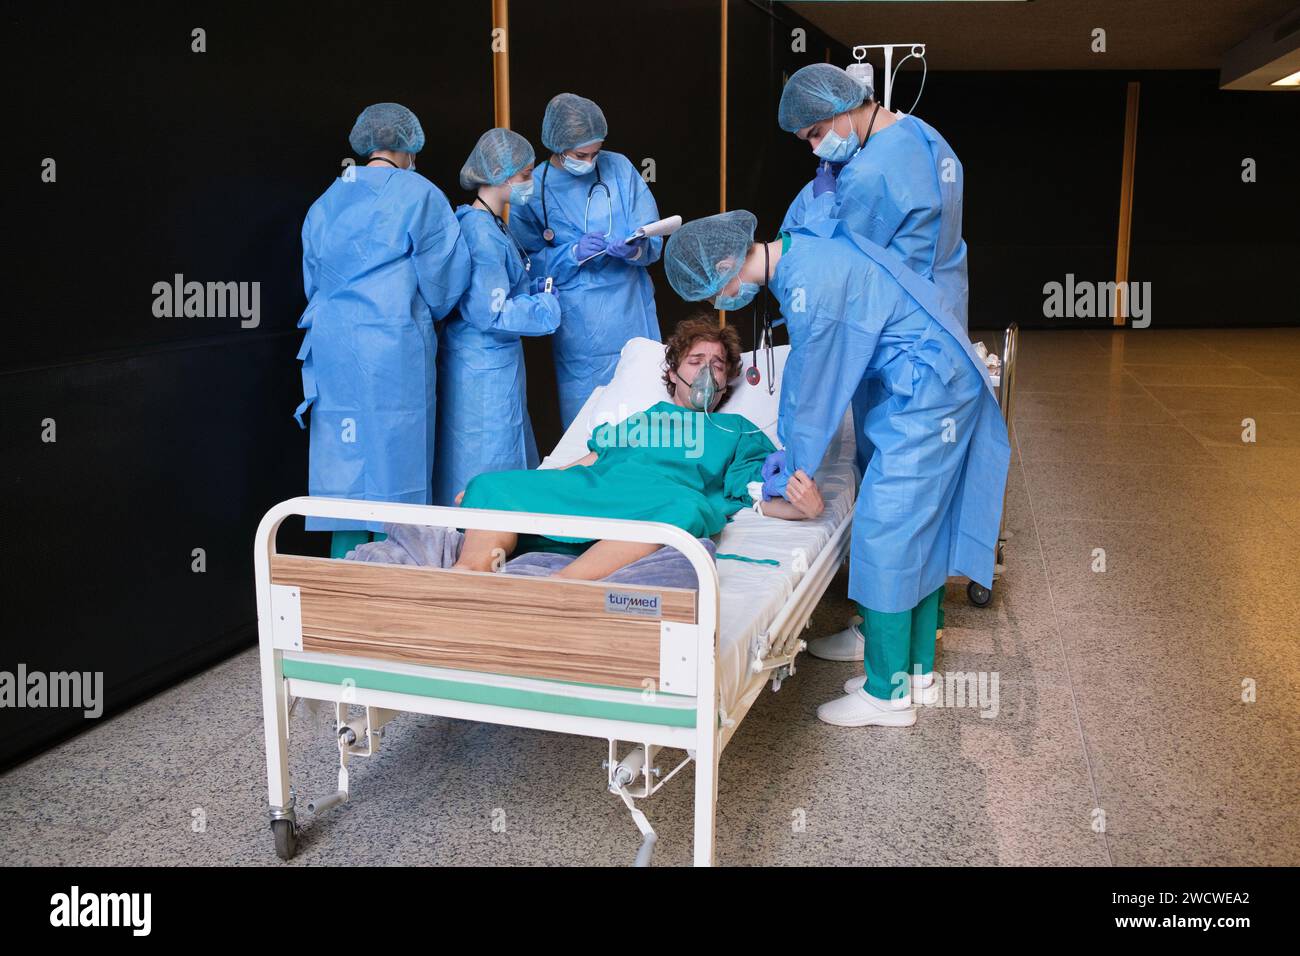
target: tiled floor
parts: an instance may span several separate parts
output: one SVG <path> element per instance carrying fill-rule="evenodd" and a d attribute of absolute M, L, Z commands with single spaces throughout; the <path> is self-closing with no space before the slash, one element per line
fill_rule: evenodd
<path fill-rule="evenodd" d="M 950 583 L 941 670 L 996 673 L 1000 682 L 996 717 L 972 708 L 924 709 L 910 730 L 847 730 L 820 725 L 813 712 L 855 668 L 807 658 L 779 693 L 761 697 L 723 756 L 719 794 L 718 862 L 729 864 L 1300 864 L 1300 661 L 1300 329 L 1027 333 L 1023 336 L 1008 514 L 1007 568 L 988 609 L 969 607 L 960 582 Z M 251 650 L 0 778 L 0 863 L 275 864 L 267 825 L 256 658 Z M 639 837 L 619 801 L 602 791 L 604 742 L 409 715 L 392 725 L 379 756 L 353 765 L 353 802 L 305 824 L 298 863 L 623 863 L 632 861 Z M 292 719 L 291 767 L 301 795 L 333 790 L 336 761 L 325 713 L 303 710 Z M 644 806 L 660 835 L 657 863 L 689 862 L 692 783 L 685 773 Z M 838 630 L 850 612 L 841 575 L 816 613 L 814 630 Z M 1246 418 L 1255 422 L 1255 442 L 1241 441 Z"/>

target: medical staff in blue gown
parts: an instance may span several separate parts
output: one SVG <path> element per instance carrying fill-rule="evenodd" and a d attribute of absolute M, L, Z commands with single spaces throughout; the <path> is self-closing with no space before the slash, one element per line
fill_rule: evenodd
<path fill-rule="evenodd" d="M 836 66 L 820 62 L 798 70 L 784 86 L 777 117 L 781 128 L 808 142 L 820 162 L 816 176 L 796 196 L 781 227 L 786 230 L 821 217 L 838 218 L 854 231 L 897 254 L 912 272 L 934 283 L 945 304 L 963 330 L 968 328 L 967 246 L 962 238 L 963 167 L 950 146 L 935 129 L 917 118 L 883 110 L 870 89 Z M 860 434 L 868 409 L 885 397 L 877 382 L 868 382 L 853 400 L 854 421 Z M 848 648 L 838 654 L 822 640 L 809 645 L 813 655 L 834 654 L 833 659 L 858 659 L 860 649 Z M 856 453 L 859 470 L 865 469 L 872 449 L 861 440 Z M 940 633 L 943 627 L 943 608 L 939 607 Z"/>
<path fill-rule="evenodd" d="M 560 307 L 555 291 L 545 291 L 545 276 L 533 276 L 530 258 L 510 233 L 502 216 L 507 203 L 513 209 L 524 205 L 535 188 L 534 151 L 526 139 L 507 129 L 495 128 L 483 133 L 460 172 L 460 186 L 477 192 L 473 203 L 458 207 L 455 213 L 472 261 L 468 288 L 440 330 L 438 360 L 438 419 L 433 503 L 452 506 L 471 478 L 483 472 L 536 468 L 538 454 L 526 403 L 527 389 L 521 336 L 552 334 L 560 323 Z"/>
<path fill-rule="evenodd" d="M 414 113 L 398 104 L 382 103 L 365 108 L 351 131 L 350 144 L 366 165 L 348 168 L 309 209 L 302 231 L 304 282 L 308 305 L 297 325 L 307 331 L 300 352 L 305 399 L 294 414 L 302 426 L 304 412 L 311 409 L 309 490 L 311 495 L 421 504 L 430 504 L 435 447 L 436 320 L 442 319 L 463 296 L 469 279 L 470 261 L 460 228 L 443 193 L 415 170 L 415 157 L 426 139 Z M 307 529 L 335 531 L 331 554 L 340 557 L 382 524 L 309 517 Z"/>
<path fill-rule="evenodd" d="M 945 304 L 964 330 L 968 327 L 967 247 L 962 237 L 963 168 L 950 146 L 934 128 L 915 117 L 886 112 L 873 98 L 873 92 L 843 70 L 830 64 L 818 63 L 801 68 L 787 81 L 779 105 L 778 120 L 781 128 L 808 142 L 821 163 L 816 176 L 801 190 L 787 212 L 782 228 L 786 230 L 820 217 L 836 218 L 868 239 L 895 252 L 913 272 L 935 284 Z"/>
<path fill-rule="evenodd" d="M 783 233 L 773 243 L 752 243 L 756 219 L 740 210 L 686 224 L 668 240 L 664 263 L 670 283 L 687 300 L 711 299 L 718 308 L 742 307 L 766 281 L 788 324 L 791 350 L 783 375 L 778 432 L 784 447 L 765 466 L 764 494 L 781 494 L 789 477 L 800 470 L 814 477 L 858 387 L 865 381 L 879 382 L 885 398 L 870 409 L 859 433 L 873 448 L 853 514 L 849 591 L 863 618 L 865 675 L 846 686 L 847 695 L 820 707 L 819 718 L 838 725 L 908 726 L 916 721 L 912 697 L 932 688 L 937 608 L 947 577 L 962 574 L 990 587 L 1010 450 L 1006 432 L 984 365 L 932 284 L 916 276 L 895 253 L 848 229 L 839 219 L 823 218 Z"/>
<path fill-rule="evenodd" d="M 560 93 L 549 102 L 543 120 L 542 141 L 552 154 L 535 175 L 537 186 L 528 204 L 512 212 L 510 228 L 543 274 L 552 275 L 560 287 L 561 325 L 553 339 L 562 424 L 567 427 L 595 388 L 611 380 L 622 347 L 634 336 L 661 341 L 652 284 L 647 268 L 660 258 L 663 240 L 659 237 L 626 241 L 638 228 L 660 219 L 655 200 L 636 167 L 625 156 L 602 148 L 608 129 L 604 115 L 594 102 L 571 93 Z"/>

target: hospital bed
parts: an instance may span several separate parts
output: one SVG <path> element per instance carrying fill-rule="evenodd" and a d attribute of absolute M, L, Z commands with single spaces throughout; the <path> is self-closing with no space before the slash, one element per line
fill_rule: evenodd
<path fill-rule="evenodd" d="M 719 758 L 766 685 L 776 690 L 794 672 L 808 620 L 847 554 L 857 479 L 851 422 L 847 416 L 817 475 L 826 510 L 816 520 L 784 521 L 742 509 L 719 535 L 716 563 L 695 537 L 661 523 L 302 497 L 276 504 L 262 519 L 255 538 L 255 567 L 270 814 L 276 853 L 290 859 L 297 844 L 297 796 L 288 776 L 288 717 L 297 700 L 325 702 L 336 707 L 339 758 L 338 789 L 306 803 L 317 814 L 349 798 L 349 763 L 377 752 L 385 723 L 407 712 L 604 738 L 608 743 L 602 786 L 625 803 L 643 837 L 636 861 L 647 863 L 655 833 L 639 804 L 689 766 L 695 774 L 693 860 L 698 866 L 714 863 Z M 690 561 L 698 577 L 698 589 L 659 588 L 294 556 L 277 551 L 275 533 L 285 519 L 294 515 L 627 540 L 673 546 Z M 664 389 L 651 365 L 662 361 L 662 345 L 640 338 L 624 348 L 613 382 L 595 391 L 542 467 L 562 465 L 583 456 L 591 430 L 602 421 L 617 421 L 664 398 Z M 789 346 L 776 349 L 773 382 L 749 387 L 742 377 L 721 411 L 742 413 L 775 439 L 779 381 Z M 670 770 L 655 767 L 661 749 L 685 753 Z"/>

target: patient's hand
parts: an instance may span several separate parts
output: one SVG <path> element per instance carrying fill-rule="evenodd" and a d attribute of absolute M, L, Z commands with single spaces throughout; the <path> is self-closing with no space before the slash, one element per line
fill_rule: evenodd
<path fill-rule="evenodd" d="M 788 481 L 785 494 L 786 499 L 806 518 L 814 518 L 820 515 L 824 509 L 824 501 L 815 482 L 800 468 Z"/>
<path fill-rule="evenodd" d="M 564 466 L 560 466 L 561 470 L 574 467 L 583 466 L 588 466 L 592 464 L 596 461 L 598 456 L 596 452 L 592 451 L 581 458 L 574 461 Z"/>
<path fill-rule="evenodd" d="M 457 494 L 454 499 L 454 504 L 458 506 L 460 505 L 466 492 L 462 490 L 462 491 Z"/>
<path fill-rule="evenodd" d="M 814 480 L 801 470 L 797 470 L 788 480 L 784 497 L 778 496 L 761 502 L 761 512 L 764 516 L 790 520 L 802 520 L 818 517 L 824 511 L 824 502 Z"/>

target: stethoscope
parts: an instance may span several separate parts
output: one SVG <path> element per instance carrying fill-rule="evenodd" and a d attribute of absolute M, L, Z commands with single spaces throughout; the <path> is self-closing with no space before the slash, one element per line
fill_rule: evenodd
<path fill-rule="evenodd" d="M 769 312 L 771 298 L 770 287 L 771 278 L 767 243 L 763 243 L 765 274 L 767 278 L 763 284 L 762 333 L 760 339 L 759 326 L 759 311 L 756 303 L 753 309 L 753 346 L 750 365 L 745 374 L 746 381 L 752 386 L 758 385 L 762 378 L 756 363 L 757 351 L 760 347 L 764 348 L 767 368 L 767 384 L 769 395 L 774 394 L 775 386 L 773 343 L 773 326 L 782 324 L 783 320 L 773 323 Z"/>
<path fill-rule="evenodd" d="M 596 177 L 595 182 L 589 187 L 584 214 L 583 230 L 584 234 L 589 232 L 589 213 L 592 196 L 597 188 L 604 190 L 608 211 L 608 222 L 607 229 L 603 235 L 607 239 L 612 233 L 613 220 L 612 197 L 609 189 L 602 179 L 598 155 L 594 162 Z M 549 221 L 546 198 L 546 186 L 547 176 L 552 163 L 548 161 L 544 166 L 542 177 L 541 194 L 541 200 L 544 228 L 542 234 L 543 239 L 549 244 L 555 240 L 555 231 L 549 227 Z"/>
<path fill-rule="evenodd" d="M 524 249 L 510 232 L 503 219 L 480 197 L 476 196 L 474 202 L 480 203 L 492 216 L 497 226 L 501 231 L 513 244 L 520 256 L 526 272 L 531 272 L 531 260 Z"/>
<path fill-rule="evenodd" d="M 416 167 L 413 159 L 409 167 L 401 167 L 385 157 L 379 156 L 372 156 L 367 163 L 377 161 L 383 162 L 399 170 L 404 169 L 410 171 L 415 171 Z"/>

